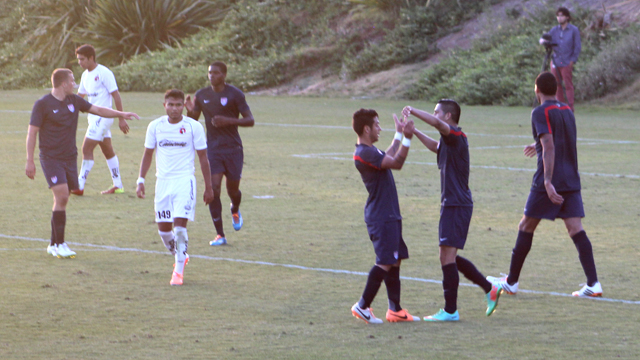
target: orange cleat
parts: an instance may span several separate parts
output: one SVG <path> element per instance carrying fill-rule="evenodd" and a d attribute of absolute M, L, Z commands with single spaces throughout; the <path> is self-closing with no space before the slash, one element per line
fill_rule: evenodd
<path fill-rule="evenodd" d="M 83 196 L 84 190 L 82 189 L 72 189 L 74 190 L 70 190 L 70 193 L 74 195 L 81 196 Z"/>
<path fill-rule="evenodd" d="M 386 314 L 386 318 L 388 322 L 411 322 L 418 321 L 422 320 L 418 317 L 410 315 L 405 309 L 403 309 L 397 312 L 393 311 L 389 309 Z"/>
<path fill-rule="evenodd" d="M 114 186 L 109 189 L 102 191 L 101 194 L 120 194 L 124 193 L 124 189 L 123 188 L 119 188 L 115 186 Z"/>
<path fill-rule="evenodd" d="M 183 285 L 183 275 L 173 271 L 172 276 L 170 283 L 170 285 L 175 286 L 179 286 Z"/>

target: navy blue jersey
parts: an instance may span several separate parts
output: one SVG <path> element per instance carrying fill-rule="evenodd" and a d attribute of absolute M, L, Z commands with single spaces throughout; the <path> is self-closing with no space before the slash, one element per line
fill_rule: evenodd
<path fill-rule="evenodd" d="M 364 211 L 365 222 L 369 224 L 377 222 L 384 222 L 403 219 L 400 214 L 399 203 L 394 178 L 391 169 L 381 169 L 382 161 L 386 153 L 373 146 L 358 144 L 355 149 L 354 156 L 355 165 L 361 175 L 362 179 L 369 194 Z"/>
<path fill-rule="evenodd" d="M 458 128 L 450 125 L 450 134 L 447 136 L 441 136 L 438 147 L 437 154 L 437 161 L 441 179 L 441 206 L 472 206 L 473 204 L 471 192 L 468 185 L 469 181 L 470 165 L 469 149 L 466 135 Z"/>
<path fill-rule="evenodd" d="M 203 112 L 207 131 L 207 144 L 209 151 L 218 152 L 227 152 L 235 149 L 242 148 L 242 142 L 238 132 L 238 125 L 232 126 L 214 127 L 210 120 L 217 115 L 238 119 L 241 113 L 250 109 L 241 90 L 226 83 L 223 92 L 215 92 L 211 86 L 198 90 L 195 95 L 195 104 L 194 112 Z"/>
<path fill-rule="evenodd" d="M 40 157 L 43 158 L 64 160 L 69 159 L 75 159 L 77 156 L 76 135 L 79 113 L 88 111 L 92 105 L 81 97 L 75 94 L 67 95 L 63 101 L 59 101 L 52 94 L 48 94 L 36 101 L 33 107 L 30 121 L 30 125 L 39 127 L 39 141 Z"/>
<path fill-rule="evenodd" d="M 575 191 L 581 189 L 580 179 L 578 171 L 577 149 L 576 145 L 577 134 L 574 114 L 568 105 L 554 100 L 548 100 L 533 110 L 531 115 L 532 129 L 537 155 L 537 170 L 533 178 L 531 191 L 546 191 L 544 184 L 544 168 L 540 136 L 544 134 L 552 134 L 554 143 L 555 153 L 554 170 L 552 180 L 553 185 L 557 191 Z"/>

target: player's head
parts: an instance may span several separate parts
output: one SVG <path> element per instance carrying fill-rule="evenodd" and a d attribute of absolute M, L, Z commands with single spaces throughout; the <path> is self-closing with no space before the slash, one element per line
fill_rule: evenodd
<path fill-rule="evenodd" d="M 96 59 L 96 54 L 95 50 L 93 46 L 88 44 L 84 44 L 77 48 L 75 52 L 79 65 L 84 69 L 91 68 L 96 62 L 95 57 Z"/>
<path fill-rule="evenodd" d="M 379 123 L 378 114 L 375 110 L 371 109 L 365 109 L 361 108 L 353 114 L 352 126 L 354 130 L 359 137 L 367 137 L 372 143 L 378 140 L 381 129 Z"/>
<path fill-rule="evenodd" d="M 556 16 L 558 21 L 558 23 L 563 24 L 570 21 L 571 19 L 570 11 L 565 7 L 559 7 L 556 12 Z"/>
<path fill-rule="evenodd" d="M 537 95 L 539 94 L 549 96 L 555 96 L 557 89 L 557 82 L 555 77 L 552 73 L 548 72 L 543 72 L 538 75 L 535 81 L 535 91 Z"/>
<path fill-rule="evenodd" d="M 461 114 L 461 109 L 459 105 L 455 100 L 449 99 L 440 99 L 436 105 L 433 115 L 437 118 L 448 123 L 452 122 L 457 125 Z"/>
<path fill-rule="evenodd" d="M 185 97 L 184 92 L 180 90 L 176 89 L 166 90 L 164 97 L 164 105 L 166 113 L 170 119 L 181 119 L 184 107 Z"/>
<path fill-rule="evenodd" d="M 51 78 L 52 85 L 54 89 L 63 89 L 66 95 L 73 94 L 76 86 L 73 73 L 70 69 L 64 68 L 58 68 L 53 71 Z"/>
<path fill-rule="evenodd" d="M 226 79 L 227 69 L 226 64 L 220 61 L 215 61 L 209 65 L 208 72 L 208 77 L 212 86 L 218 86 L 223 85 Z"/>

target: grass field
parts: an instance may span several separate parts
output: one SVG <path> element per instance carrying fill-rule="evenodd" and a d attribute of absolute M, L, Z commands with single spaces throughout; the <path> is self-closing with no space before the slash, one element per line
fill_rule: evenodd
<path fill-rule="evenodd" d="M 512 359 L 639 358 L 640 284 L 639 254 L 640 190 L 640 120 L 637 113 L 578 107 L 579 156 L 586 214 L 584 225 L 592 241 L 605 301 L 567 297 L 585 281 L 576 251 L 561 222 L 542 222 L 522 274 L 518 296 L 502 296 L 497 312 L 487 319 L 483 292 L 474 286 L 461 286 L 458 299 L 461 322 L 368 325 L 350 316 L 350 306 L 359 299 L 374 257 L 362 217 L 366 192 L 351 158 L 356 137 L 350 127 L 351 113 L 361 107 L 378 109 L 384 130 L 378 146 L 385 149 L 393 136 L 391 114 L 400 111 L 406 102 L 344 99 L 247 97 L 257 122 L 254 128 L 240 130 L 245 146 L 242 212 L 246 223 L 240 232 L 233 232 L 228 212 L 224 220 L 229 246 L 214 249 L 207 244 L 215 235 L 206 206 L 198 205 L 195 222 L 188 224 L 191 258 L 182 287 L 169 287 L 173 261 L 160 241 L 154 221 L 152 185 L 145 200 L 137 199 L 134 192 L 146 126 L 151 120 L 163 114 L 161 94 L 123 93 L 125 108 L 142 116 L 126 137 L 113 126 L 113 142 L 120 161 L 126 194 L 114 196 L 99 195 L 111 182 L 103 155 L 99 151 L 83 197 L 73 197 L 68 205 L 66 240 L 79 255 L 73 260 L 54 259 L 45 253 L 49 235 L 52 199 L 38 164 L 35 182 L 24 175 L 26 131 L 33 102 L 46 91 L 0 92 L 0 147 L 2 215 L 0 219 L 0 359 L 326 359 Z M 462 255 L 472 260 L 486 276 L 506 272 L 536 161 L 522 156 L 522 146 L 532 142 L 528 108 L 463 107 L 461 125 L 471 143 L 471 183 L 475 204 L 469 239 Z M 443 306 L 437 235 L 440 184 L 435 157 L 415 140 L 405 167 L 395 174 L 403 219 L 403 233 L 412 257 L 402 264 L 402 305 L 415 315 L 427 316 Z M 383 285 L 372 307 L 381 318 L 386 310 L 386 292 Z M 86 128 L 86 116 L 81 116 L 77 140 L 80 145 Z M 434 104 L 412 103 L 414 107 L 431 109 Z M 151 171 L 146 184 L 156 182 Z M 424 123 L 417 128 L 430 131 Z"/>

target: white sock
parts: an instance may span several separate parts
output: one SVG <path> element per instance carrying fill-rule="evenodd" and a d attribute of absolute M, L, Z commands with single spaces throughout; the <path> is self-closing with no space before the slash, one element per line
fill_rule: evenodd
<path fill-rule="evenodd" d="M 166 248 L 170 251 L 172 255 L 176 255 L 175 246 L 175 240 L 174 233 L 172 232 L 164 232 L 159 230 L 158 232 Z"/>
<path fill-rule="evenodd" d="M 113 181 L 114 186 L 120 188 L 124 187 L 123 186 L 122 181 L 120 176 L 119 167 L 119 163 L 118 158 L 119 157 L 115 156 L 110 159 L 107 159 L 107 164 L 110 170 Z"/>
<path fill-rule="evenodd" d="M 81 168 L 78 179 L 79 183 L 79 189 L 82 190 L 84 189 L 86 181 L 91 170 L 94 164 L 94 160 L 84 160 L 83 159 Z"/>
<path fill-rule="evenodd" d="M 174 271 L 182 275 L 184 271 L 184 267 L 188 245 L 188 238 L 187 229 L 183 227 L 174 227 L 175 236 L 176 242 L 175 267 Z"/>

